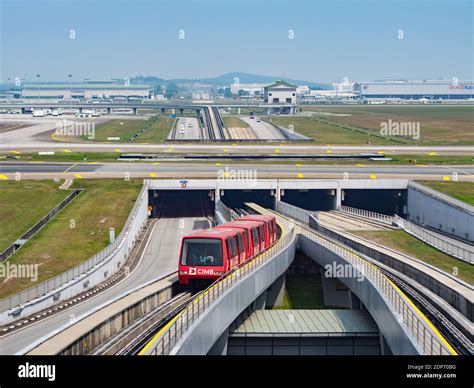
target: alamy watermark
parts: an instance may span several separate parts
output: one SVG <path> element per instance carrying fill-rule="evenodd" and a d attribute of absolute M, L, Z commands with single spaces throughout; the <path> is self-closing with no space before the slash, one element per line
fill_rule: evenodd
<path fill-rule="evenodd" d="M 420 139 L 420 122 L 403 122 L 393 121 L 389 118 L 388 122 L 381 122 L 380 127 L 380 133 L 382 136 L 403 137 L 410 137 L 416 140 Z"/>
<path fill-rule="evenodd" d="M 357 264 L 351 265 L 353 264 L 337 264 L 335 261 L 331 264 L 326 264 L 324 268 L 326 273 L 324 273 L 326 278 L 356 278 L 360 282 L 364 280 L 365 274 L 365 270 L 363 266 Z"/>
<path fill-rule="evenodd" d="M 38 270 L 39 264 L 16 264 L 7 262 L 5 263 L 0 263 L 0 279 L 4 279 L 4 281 L 15 278 L 29 278 L 32 282 L 36 282 L 38 279 Z"/>
<path fill-rule="evenodd" d="M 252 187 L 256 186 L 257 182 L 257 169 L 236 169 L 225 167 L 225 169 L 218 170 L 217 175 L 217 179 L 220 180 L 228 181 L 243 184 Z"/>
<path fill-rule="evenodd" d="M 64 120 L 56 123 L 55 136 L 70 136 L 83 137 L 81 136 L 87 137 L 87 139 L 91 140 L 95 139 L 95 122 L 78 122 L 72 121 Z"/>

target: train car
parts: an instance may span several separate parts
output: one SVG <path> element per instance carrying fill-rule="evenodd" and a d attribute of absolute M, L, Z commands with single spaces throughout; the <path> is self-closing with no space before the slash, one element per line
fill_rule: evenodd
<path fill-rule="evenodd" d="M 272 215 L 253 215 L 253 214 L 237 218 L 235 221 L 239 222 L 254 221 L 259 221 L 264 223 L 265 239 L 265 249 L 271 245 L 277 241 L 278 237 L 278 229 L 276 221 L 276 217 Z"/>
<path fill-rule="evenodd" d="M 245 246 L 245 234 L 242 229 L 234 228 L 216 228 L 200 231 L 183 237 L 180 250 L 179 273 L 179 283 L 183 284 L 204 285 L 208 284 L 217 279 L 230 270 L 246 260 L 247 254 Z"/>
<path fill-rule="evenodd" d="M 246 259 L 249 259 L 254 256 L 261 252 L 265 247 L 264 225 L 264 221 L 254 221 L 240 222 L 234 221 L 228 223 L 216 226 L 215 228 L 237 228 L 243 230 L 245 239 L 245 244 L 247 255 Z"/>

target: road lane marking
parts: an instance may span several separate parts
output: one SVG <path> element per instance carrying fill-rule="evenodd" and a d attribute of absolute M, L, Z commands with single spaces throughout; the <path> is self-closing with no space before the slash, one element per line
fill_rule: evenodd
<path fill-rule="evenodd" d="M 79 179 L 83 178 L 82 177 L 81 174 L 77 173 L 75 173 L 74 176 Z"/>
<path fill-rule="evenodd" d="M 150 171 L 149 176 L 154 178 L 158 176 L 156 173 L 151 172 Z"/>
<path fill-rule="evenodd" d="M 297 176 L 299 178 L 304 178 L 304 174 L 300 173 L 298 173 Z"/>
<path fill-rule="evenodd" d="M 14 150 L 9 151 L 14 154 L 21 154 L 21 152 Z"/>
<path fill-rule="evenodd" d="M 443 176 L 442 180 L 443 178 L 443 181 L 449 181 L 450 179 L 450 177 L 448 176 Z"/>
<path fill-rule="evenodd" d="M 2 174 L 0 174 L 0 179 L 3 180 L 8 180 L 8 177 L 6 175 Z"/>
<path fill-rule="evenodd" d="M 332 151 L 330 150 L 326 150 L 327 155 L 328 154 L 332 153 Z"/>
<path fill-rule="evenodd" d="M 365 165 L 363 164 L 356 164 L 357 167 L 365 167 Z"/>
<path fill-rule="evenodd" d="M 78 165 L 78 163 L 76 163 L 72 165 L 67 168 L 63 171 L 63 174 L 66 174 L 68 172 L 74 167 Z"/>
<path fill-rule="evenodd" d="M 300 164 L 296 164 L 297 167 L 302 167 L 304 165 Z"/>
<path fill-rule="evenodd" d="M 381 155 L 385 154 L 385 152 L 383 151 L 378 151 L 377 153 Z"/>
<path fill-rule="evenodd" d="M 370 175 L 370 179 L 377 179 L 377 176 L 375 175 Z"/>
<path fill-rule="evenodd" d="M 221 163 L 215 163 L 216 166 L 221 166 Z"/>
<path fill-rule="evenodd" d="M 430 156 L 433 156 L 438 154 L 435 152 L 431 152 L 427 154 Z"/>
<path fill-rule="evenodd" d="M 63 152 L 67 153 L 71 153 L 72 151 L 68 149 L 63 149 Z"/>
<path fill-rule="evenodd" d="M 152 165 L 157 165 L 160 163 L 158 162 L 153 162 Z"/>
<path fill-rule="evenodd" d="M 279 149 L 275 149 L 274 151 L 275 153 L 279 153 L 281 151 Z"/>
<path fill-rule="evenodd" d="M 115 148 L 115 152 L 122 152 L 121 149 L 117 148 Z"/>

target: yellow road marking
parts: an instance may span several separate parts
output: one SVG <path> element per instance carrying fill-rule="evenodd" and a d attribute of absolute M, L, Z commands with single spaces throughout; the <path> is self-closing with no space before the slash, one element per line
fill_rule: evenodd
<path fill-rule="evenodd" d="M 74 167 L 78 165 L 78 163 L 76 163 L 72 165 L 63 171 L 64 174 L 68 172 Z"/>
<path fill-rule="evenodd" d="M 160 162 L 154 162 L 151 164 L 156 165 L 160 164 L 158 163 Z"/>
<path fill-rule="evenodd" d="M 328 154 L 333 152 L 330 150 L 326 150 L 327 155 Z"/>
<path fill-rule="evenodd" d="M 365 165 L 363 164 L 356 164 L 357 167 L 365 167 Z"/>
<path fill-rule="evenodd" d="M 296 164 L 297 167 L 302 167 L 304 165 L 300 164 Z"/>
<path fill-rule="evenodd" d="M 51 139 L 58 141 L 57 136 L 56 138 L 56 133 L 52 133 L 50 137 L 51 137 Z"/>
<path fill-rule="evenodd" d="M 228 149 L 226 148 L 223 149 L 224 152 L 228 152 Z"/>
<path fill-rule="evenodd" d="M 157 177 L 157 174 L 152 172 L 150 172 L 149 175 L 151 177 Z"/>
<path fill-rule="evenodd" d="M 121 152 L 121 149 L 117 148 L 115 148 L 115 152 Z"/>
<path fill-rule="evenodd" d="M 215 163 L 216 166 L 221 166 L 221 163 Z"/>
<path fill-rule="evenodd" d="M 6 175 L 2 174 L 0 174 L 0 179 L 3 180 L 8 180 L 8 177 Z"/>
<path fill-rule="evenodd" d="M 304 178 L 304 174 L 300 173 L 298 173 L 297 176 L 299 178 Z"/>
<path fill-rule="evenodd" d="M 77 173 L 73 175 L 75 176 L 75 177 L 79 179 L 83 178 L 82 177 L 81 174 Z"/>
<path fill-rule="evenodd" d="M 274 151 L 275 153 L 279 153 L 281 151 L 279 149 L 275 149 Z"/>
<path fill-rule="evenodd" d="M 14 150 L 9 151 L 14 154 L 21 154 L 21 152 Z"/>
<path fill-rule="evenodd" d="M 379 152 L 377 153 L 382 155 L 386 152 L 382 151 L 378 151 Z"/>
<path fill-rule="evenodd" d="M 377 179 L 377 176 L 375 175 L 370 175 L 370 179 Z"/>
<path fill-rule="evenodd" d="M 442 180 L 443 178 L 443 181 L 449 181 L 450 179 L 450 177 L 448 176 L 443 176 Z"/>
<path fill-rule="evenodd" d="M 68 149 L 63 149 L 63 152 L 67 153 L 71 153 L 72 151 Z"/>
<path fill-rule="evenodd" d="M 435 152 L 431 152 L 427 155 L 432 156 L 437 155 L 437 153 Z"/>

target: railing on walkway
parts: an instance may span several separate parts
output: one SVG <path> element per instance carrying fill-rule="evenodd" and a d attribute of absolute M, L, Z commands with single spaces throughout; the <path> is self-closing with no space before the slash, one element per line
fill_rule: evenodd
<path fill-rule="evenodd" d="M 147 217 L 147 197 L 148 185 L 146 180 L 134 205 L 120 233 L 114 241 L 101 251 L 84 262 L 52 278 L 11 296 L 0 300 L 0 312 L 15 308 L 34 300 L 58 289 L 67 283 L 85 273 L 111 256 L 119 254 L 125 258 L 129 253 L 134 243 L 136 236 L 146 221 Z"/>
<path fill-rule="evenodd" d="M 365 279 L 371 282 L 374 286 L 382 295 L 397 317 L 399 322 L 404 326 L 407 332 L 419 347 L 423 354 L 436 355 L 449 355 L 454 353 L 451 350 L 433 331 L 428 325 L 423 318 L 413 307 L 405 295 L 379 270 L 372 264 L 341 244 L 336 243 L 311 230 L 308 227 L 302 226 L 300 233 L 313 241 L 337 254 L 355 267 L 363 274 Z M 278 210 L 288 216 L 300 220 L 302 214 L 309 214 L 312 212 L 290 205 L 280 203 L 278 207 L 287 211 Z"/>
<path fill-rule="evenodd" d="M 408 187 L 424 193 L 430 196 L 447 203 L 451 205 L 459 208 L 469 213 L 474 214 L 474 206 L 466 203 L 441 192 L 428 187 L 413 181 L 408 182 Z"/>
<path fill-rule="evenodd" d="M 296 206 L 286 203 L 287 202 L 278 201 L 277 204 L 277 211 L 290 216 L 306 224 L 309 224 L 309 220 L 311 215 L 315 216 L 315 212 L 300 208 Z"/>
<path fill-rule="evenodd" d="M 252 272 L 274 257 L 276 253 L 287 247 L 294 238 L 294 230 L 292 227 L 289 232 L 282 237 L 275 245 L 252 260 L 244 264 L 232 272 L 226 274 L 199 295 L 191 304 L 172 320 L 169 325 L 151 345 L 151 349 L 148 353 L 155 355 L 169 355 L 171 351 L 193 323 L 200 318 L 212 303 L 222 296 L 225 292 Z"/>
<path fill-rule="evenodd" d="M 341 205 L 340 210 L 344 212 L 356 215 L 362 217 L 367 218 L 387 224 L 392 225 L 394 220 L 393 216 L 391 216 L 383 214 L 362 209 L 355 208 L 343 205 Z"/>
<path fill-rule="evenodd" d="M 449 242 L 429 231 L 409 221 L 396 216 L 394 218 L 395 223 L 401 228 L 418 239 L 452 256 L 474 265 L 474 247 L 470 250 Z"/>

